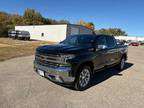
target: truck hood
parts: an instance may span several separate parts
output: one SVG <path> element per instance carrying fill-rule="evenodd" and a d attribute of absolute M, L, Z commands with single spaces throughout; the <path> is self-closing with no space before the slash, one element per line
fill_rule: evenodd
<path fill-rule="evenodd" d="M 78 46 L 70 45 L 62 44 L 58 44 L 56 45 L 49 45 L 41 46 L 36 49 L 37 52 L 44 54 L 63 54 L 61 53 L 68 54 L 72 54 L 81 53 L 86 51 L 90 51 L 94 48 L 90 45 L 82 45 Z"/>

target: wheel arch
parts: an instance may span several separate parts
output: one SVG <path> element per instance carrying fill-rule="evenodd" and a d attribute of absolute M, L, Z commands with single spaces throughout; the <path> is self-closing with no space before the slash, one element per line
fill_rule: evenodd
<path fill-rule="evenodd" d="M 77 74 L 79 70 L 84 66 L 89 66 L 91 69 L 93 75 L 94 65 L 95 64 L 91 61 L 86 61 L 82 63 L 78 66 L 77 72 Z"/>

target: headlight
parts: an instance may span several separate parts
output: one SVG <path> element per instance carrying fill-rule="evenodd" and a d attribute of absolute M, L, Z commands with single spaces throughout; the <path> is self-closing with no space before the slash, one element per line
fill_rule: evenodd
<path fill-rule="evenodd" d="M 72 54 L 67 54 L 69 55 L 63 55 L 61 56 L 61 60 L 65 62 L 70 59 L 72 59 L 76 56 Z"/>

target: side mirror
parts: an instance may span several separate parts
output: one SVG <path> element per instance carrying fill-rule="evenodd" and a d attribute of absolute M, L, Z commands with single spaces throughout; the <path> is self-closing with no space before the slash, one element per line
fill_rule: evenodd
<path fill-rule="evenodd" d="M 98 45 L 97 49 L 98 48 L 100 50 L 106 49 L 108 47 L 105 45 Z"/>

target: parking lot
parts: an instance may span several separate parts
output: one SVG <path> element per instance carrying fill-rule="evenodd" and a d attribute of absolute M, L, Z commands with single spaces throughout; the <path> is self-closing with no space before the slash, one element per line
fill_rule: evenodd
<path fill-rule="evenodd" d="M 118 71 L 115 69 L 108 69 L 104 71 L 97 73 L 92 81 L 91 87 L 84 91 L 76 91 L 68 87 L 64 87 L 56 84 L 52 82 L 47 79 L 41 77 L 33 71 L 33 62 L 34 56 L 16 58 L 0 62 L 0 108 L 113 108 L 144 108 L 144 47 L 129 47 L 128 60 L 124 71 Z"/>

